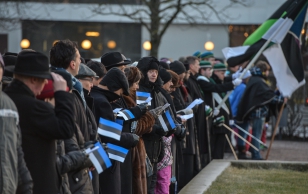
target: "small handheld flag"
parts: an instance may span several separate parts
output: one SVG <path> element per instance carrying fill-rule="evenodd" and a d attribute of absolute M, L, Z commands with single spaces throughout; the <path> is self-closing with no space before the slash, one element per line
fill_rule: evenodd
<path fill-rule="evenodd" d="M 128 152 L 128 149 L 126 149 L 122 147 L 109 143 L 107 143 L 108 150 L 107 151 L 110 159 L 112 159 L 123 163 Z"/>
<path fill-rule="evenodd" d="M 137 98 L 136 102 L 137 104 L 148 103 L 148 105 L 151 105 L 151 101 L 147 102 L 149 101 L 147 101 L 150 96 L 151 99 L 151 94 L 146 92 L 141 92 L 137 91 L 136 94 L 136 98 Z"/>
<path fill-rule="evenodd" d="M 172 130 L 176 127 L 174 122 L 170 114 L 169 110 L 166 111 L 161 115 L 158 116 L 158 118 L 162 127 L 163 127 L 164 131 L 167 131 Z"/>
<path fill-rule="evenodd" d="M 98 128 L 98 133 L 103 136 L 109 137 L 118 140 L 120 140 L 122 129 L 122 125 L 118 124 L 119 123 L 114 122 L 101 118 L 100 117 Z"/>
<path fill-rule="evenodd" d="M 125 121 L 128 120 L 136 118 L 135 117 L 133 113 L 129 110 L 125 109 L 126 110 L 119 111 L 118 114 L 119 116 L 123 117 Z"/>
<path fill-rule="evenodd" d="M 94 145 L 99 148 L 97 149 L 96 147 L 95 150 L 93 152 L 89 153 L 89 157 L 92 163 L 99 174 L 103 172 L 106 169 L 112 166 L 110 159 L 109 159 L 107 154 L 99 142 L 98 142 Z"/>

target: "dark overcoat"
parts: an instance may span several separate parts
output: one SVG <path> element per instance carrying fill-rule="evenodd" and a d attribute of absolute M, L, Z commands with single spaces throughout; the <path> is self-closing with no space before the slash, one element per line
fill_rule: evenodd
<path fill-rule="evenodd" d="M 25 161 L 33 179 L 34 184 L 34 188 L 33 190 L 34 194 L 53 194 L 59 192 L 60 184 L 59 175 L 57 174 L 56 163 L 56 139 L 67 139 L 72 137 L 74 132 L 74 124 L 73 115 L 71 111 L 73 108 L 73 95 L 64 91 L 58 91 L 54 93 L 55 101 L 55 109 L 48 103 L 36 99 L 32 91 L 22 82 L 15 79 L 6 89 L 6 93 L 14 102 L 18 110 L 20 118 L 20 124 L 22 136 L 22 149 L 23 147 Z"/>

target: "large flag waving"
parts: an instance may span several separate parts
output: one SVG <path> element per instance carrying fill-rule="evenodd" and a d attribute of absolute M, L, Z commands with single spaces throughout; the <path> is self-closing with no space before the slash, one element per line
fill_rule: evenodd
<path fill-rule="evenodd" d="M 306 16 L 307 10 L 307 5 L 305 5 L 300 12 L 294 22 L 281 44 L 279 44 L 272 46 L 263 52 L 264 56 L 266 57 L 269 62 L 271 66 L 277 82 L 277 86 L 279 90 L 283 96 L 291 97 L 292 94 L 296 89 L 305 84 L 305 78 L 301 53 L 300 35 L 303 28 Z"/>
<path fill-rule="evenodd" d="M 248 37 L 244 43 L 244 46 L 229 48 L 231 47 L 224 48 L 222 51 L 224 55 L 227 60 L 228 65 L 231 67 L 238 65 L 252 58 L 272 35 L 275 34 L 272 38 L 272 42 L 277 43 L 281 43 L 287 33 L 295 20 L 303 8 L 307 5 L 307 0 L 288 0 L 267 20 L 252 34 Z"/>

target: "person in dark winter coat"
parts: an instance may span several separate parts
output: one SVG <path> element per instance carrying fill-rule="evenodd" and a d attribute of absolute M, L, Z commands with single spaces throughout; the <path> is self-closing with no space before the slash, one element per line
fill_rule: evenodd
<path fill-rule="evenodd" d="M 20 118 L 20 127 L 21 127 L 24 157 L 34 182 L 34 186 L 33 193 L 41 194 L 42 193 L 51 194 L 58 193 L 60 188 L 60 182 L 56 167 L 56 158 L 55 151 L 56 139 L 67 139 L 72 137 L 74 132 L 74 121 L 71 112 L 73 108 L 73 98 L 72 94 L 66 92 L 66 81 L 59 75 L 49 72 L 49 64 L 47 56 L 34 51 L 24 51 L 18 54 L 16 65 L 14 69 L 14 79 L 10 85 L 6 88 L 6 92 L 10 98 L 14 101 L 19 112 Z M 35 98 L 42 90 L 48 79 L 51 79 L 51 75 L 53 79 L 55 103 L 55 108 L 48 104 Z"/>
<path fill-rule="evenodd" d="M 3 194 L 9 193 L 24 194 L 31 194 L 33 189 L 33 182 L 29 171 L 26 165 L 24 158 L 24 154 L 21 145 L 21 134 L 19 126 L 19 116 L 16 107 L 14 103 L 2 90 L 2 83 L 0 80 L 0 113 L 0 153 L 1 157 L 0 168 L 0 193 Z M 1 81 L 4 69 L 4 62 L 0 53 L 0 79 Z"/>
<path fill-rule="evenodd" d="M 120 69 L 116 68 L 111 68 L 104 77 L 98 86 L 94 86 L 91 91 L 91 95 L 94 99 L 96 119 L 97 122 L 99 122 L 99 118 L 103 118 L 114 122 L 116 120 L 113 113 L 113 109 L 118 108 L 128 108 L 125 103 L 122 97 L 121 98 L 122 94 L 129 95 L 127 79 L 124 74 Z M 121 165 L 118 161 L 112 161 L 112 167 L 104 171 L 100 176 L 100 188 L 102 193 L 132 193 L 132 168 L 130 156 L 126 156 L 125 163 Z M 128 149 L 133 147 L 137 144 L 139 140 L 138 136 L 130 132 L 130 122 L 123 122 L 123 127 L 120 141 L 115 140 L 107 137 L 100 136 L 103 143 L 112 143 Z M 139 107 L 135 107 L 129 110 L 134 114 L 135 118 L 139 118 L 143 113 L 146 110 L 140 107 Z M 130 184 L 125 190 L 123 185 Z M 126 177 L 125 182 L 122 177 L 122 176 Z M 126 166 L 130 163 L 130 167 Z M 121 170 L 121 168 L 124 164 L 124 166 Z M 122 179 L 124 182 L 122 185 Z"/>
<path fill-rule="evenodd" d="M 95 114 L 94 101 L 93 97 L 90 94 L 91 88 L 93 87 L 93 83 L 95 79 L 99 79 L 99 78 L 93 70 L 87 66 L 81 63 L 80 66 L 78 74 L 75 76 L 81 83 L 83 87 L 83 91 L 85 100 L 87 104 L 86 111 L 87 118 L 88 122 L 88 127 L 90 135 L 90 141 L 97 142 L 95 141 L 100 141 L 100 140 L 97 133 L 97 127 L 96 120 L 94 114 Z M 92 176 L 92 184 L 94 192 L 94 194 L 99 194 L 99 176 L 97 172 L 93 170 L 89 172 Z M 89 63 L 92 64 L 94 63 Z"/>
<path fill-rule="evenodd" d="M 152 98 L 151 103 L 150 109 L 154 109 L 164 105 L 168 102 L 167 101 L 161 92 L 162 82 L 158 74 L 158 69 L 159 61 L 154 57 L 144 57 L 139 60 L 137 67 L 142 73 L 144 77 L 140 81 L 139 86 L 140 84 L 138 91 L 141 92 L 149 93 Z M 156 178 L 157 168 L 157 164 L 163 157 L 163 153 L 161 137 L 167 135 L 167 134 L 161 126 L 157 118 L 156 121 L 152 129 L 152 133 L 144 134 L 143 137 L 147 154 L 150 160 L 153 167 L 153 174 L 147 177 L 147 188 L 149 194 L 153 194 L 156 186 L 157 176 Z"/>
<path fill-rule="evenodd" d="M 246 88 L 239 103 L 236 118 L 237 123 L 242 123 L 245 121 L 249 121 L 252 126 L 252 135 L 259 139 L 260 139 L 262 132 L 265 118 L 269 116 L 269 109 L 274 106 L 275 109 L 277 105 L 281 105 L 284 101 L 286 104 L 287 99 L 282 96 L 276 95 L 274 91 L 265 83 L 269 73 L 270 67 L 267 63 L 263 61 L 256 62 L 255 68 L 250 69 L 251 75 L 252 75 L 247 83 Z M 262 158 L 259 151 L 251 148 L 250 150 L 252 155 L 251 159 L 256 160 L 262 160 Z M 258 141 L 252 139 L 252 145 L 259 149 L 260 145 Z"/>
<path fill-rule="evenodd" d="M 81 59 L 80 54 L 77 48 L 77 45 L 69 40 L 61 40 L 54 44 L 50 51 L 50 59 L 51 69 L 59 71 L 65 71 L 71 74 L 73 88 L 72 91 L 74 99 L 74 104 L 72 113 L 74 117 L 75 125 L 74 136 L 72 139 L 68 139 L 64 141 L 65 143 L 66 153 L 70 152 L 84 149 L 84 143 L 91 141 L 91 135 L 94 133 L 92 127 L 91 123 L 88 121 L 89 115 L 87 115 L 87 109 L 88 109 L 84 94 L 83 88 L 81 82 L 75 77 L 78 73 L 80 67 Z M 82 169 L 77 169 L 73 171 L 68 172 L 69 183 L 70 185 L 70 189 L 72 193 L 93 193 L 93 188 L 88 171 L 89 166 Z M 77 140 L 75 142 L 74 138 Z"/>
<path fill-rule="evenodd" d="M 203 101 L 203 103 L 199 105 L 195 110 L 194 108 L 194 115 L 196 126 L 197 131 L 196 132 L 198 139 L 198 144 L 200 156 L 201 168 L 203 168 L 207 165 L 209 161 L 207 161 L 208 155 L 208 142 L 206 132 L 206 125 L 205 108 L 205 104 Z M 200 87 L 198 83 L 197 78 L 199 75 L 199 71 L 200 67 L 198 58 L 196 57 L 191 56 L 187 57 L 187 62 L 191 74 L 189 78 L 186 82 L 187 88 L 189 88 L 189 93 L 193 101 L 194 100 L 199 98 L 204 99 L 204 97 L 200 89 Z"/>
<path fill-rule="evenodd" d="M 147 174 L 146 157 L 146 152 L 144 142 L 142 138 L 144 134 L 150 133 L 155 122 L 155 119 L 150 112 L 147 112 L 138 120 L 132 125 L 132 132 L 140 137 L 138 144 L 132 149 L 132 156 L 133 178 L 133 194 L 147 194 L 147 178 L 146 180 Z M 124 99 L 128 107 L 136 107 L 136 92 L 139 87 L 139 82 L 142 76 L 141 72 L 135 67 L 127 67 L 124 71 L 129 83 L 129 96 L 123 96 Z"/>
<path fill-rule="evenodd" d="M 178 164 L 179 173 L 178 182 L 178 190 L 182 189 L 195 175 L 195 168 L 196 146 L 196 140 L 194 124 L 194 118 L 192 118 L 187 120 L 185 124 L 187 131 L 184 144 L 182 147 L 183 150 L 181 155 L 184 160 Z M 174 97 L 173 100 L 176 111 L 180 111 L 186 108 L 192 101 L 188 99 L 188 95 L 187 89 L 184 85 L 184 79 L 187 70 L 185 66 L 180 61 L 175 61 L 170 64 L 170 69 L 174 71 L 178 75 L 179 79 L 179 84 L 178 82 L 179 87 L 176 87 L 175 90 L 170 94 Z"/>

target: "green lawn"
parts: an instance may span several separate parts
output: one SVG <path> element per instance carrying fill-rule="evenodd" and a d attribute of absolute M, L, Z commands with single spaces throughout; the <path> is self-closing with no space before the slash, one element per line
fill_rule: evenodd
<path fill-rule="evenodd" d="M 249 169 L 233 167 L 229 167 L 223 172 L 205 193 L 208 194 L 256 194 L 254 193 L 263 194 L 308 194 L 308 172 L 303 172 L 291 170 L 277 169 Z"/>

